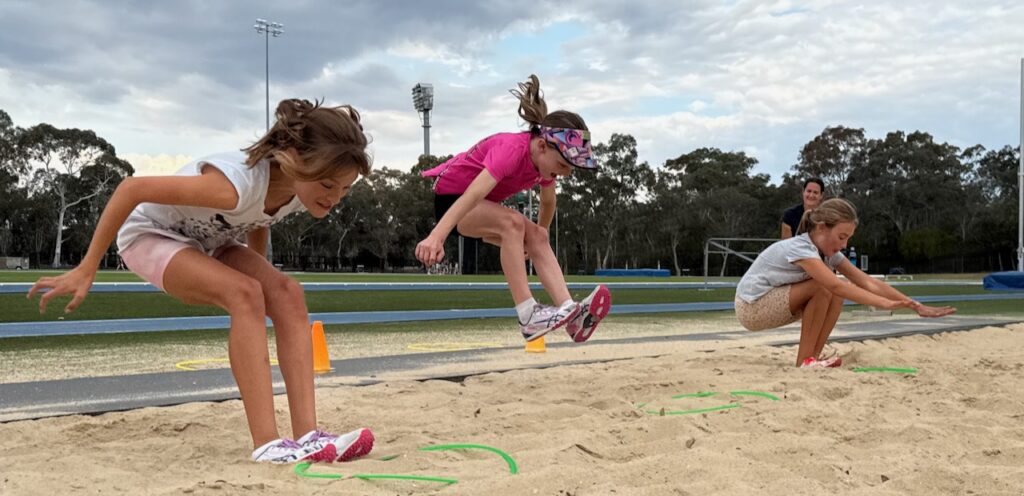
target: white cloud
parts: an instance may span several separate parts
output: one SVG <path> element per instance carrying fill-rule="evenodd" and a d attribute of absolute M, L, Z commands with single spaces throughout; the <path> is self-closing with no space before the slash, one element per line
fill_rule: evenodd
<path fill-rule="evenodd" d="M 326 98 L 329 103 L 353 103 L 363 114 L 378 166 L 408 168 L 422 151 L 422 130 L 408 93 L 416 82 L 432 82 L 436 90 L 431 149 L 436 154 L 458 153 L 489 133 L 518 130 L 516 103 L 506 92 L 531 72 L 539 75 L 551 108 L 563 108 L 583 114 L 599 141 L 617 131 L 638 138 L 640 160 L 656 165 L 701 146 L 751 151 L 776 181 L 792 165 L 801 146 L 828 125 L 863 126 L 872 137 L 889 131 L 921 129 L 952 143 L 998 147 L 1018 140 L 1017 116 L 1024 4 L 1009 0 L 880 2 L 698 1 L 675 4 L 651 1 L 539 2 L 515 12 L 496 2 L 391 5 L 372 1 L 345 6 L 353 21 L 337 25 L 338 5 L 315 1 L 264 14 L 286 24 L 287 33 L 271 45 L 271 97 Z M 207 9 L 190 4 L 108 5 L 4 3 L 0 16 L 10 23 L 0 34 L 0 106 L 23 128 L 41 122 L 96 130 L 141 170 L 161 171 L 176 159 L 244 147 L 264 131 L 263 45 L 243 19 L 253 16 L 245 2 L 224 2 Z"/>
<path fill-rule="evenodd" d="M 174 173 L 183 166 L 193 160 L 194 157 L 183 155 L 165 155 L 163 154 L 154 156 L 142 154 L 129 153 L 121 156 L 127 161 L 134 167 L 136 176 L 149 176 L 170 175 Z"/>

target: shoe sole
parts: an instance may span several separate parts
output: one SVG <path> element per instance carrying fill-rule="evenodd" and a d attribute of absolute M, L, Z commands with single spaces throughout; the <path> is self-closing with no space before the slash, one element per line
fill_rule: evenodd
<path fill-rule="evenodd" d="M 539 331 L 528 338 L 526 338 L 526 342 L 531 342 L 536 340 L 550 332 L 557 329 L 562 327 L 578 315 L 581 311 L 581 307 L 577 306 L 576 310 L 570 314 L 564 319 L 558 322 L 553 326 L 543 330 Z"/>
<path fill-rule="evenodd" d="M 360 433 L 357 439 L 342 453 L 336 459 L 337 462 L 345 462 L 369 454 L 372 450 L 374 443 L 374 437 L 370 429 L 360 429 Z"/>
<path fill-rule="evenodd" d="M 329 463 L 333 461 L 337 458 L 337 452 L 335 447 L 333 444 L 328 443 L 323 448 L 316 452 L 312 453 L 301 459 L 299 461 L 325 462 Z"/>
<path fill-rule="evenodd" d="M 584 343 L 592 336 L 598 325 L 610 312 L 611 304 L 611 293 L 605 285 L 600 285 L 595 292 L 588 309 L 588 315 L 584 318 L 584 323 L 576 333 L 570 335 L 575 343 Z"/>

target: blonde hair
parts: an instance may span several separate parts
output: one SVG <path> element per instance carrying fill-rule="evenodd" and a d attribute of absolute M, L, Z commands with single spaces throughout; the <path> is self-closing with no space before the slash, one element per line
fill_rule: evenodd
<path fill-rule="evenodd" d="M 300 181 L 315 181 L 332 177 L 354 169 L 364 176 L 369 174 L 372 160 L 366 151 L 368 140 L 361 125 L 359 113 L 352 106 L 324 107 L 321 100 L 312 102 L 302 99 L 286 99 L 279 103 L 275 112 L 276 121 L 271 129 L 255 143 L 241 150 L 249 154 L 246 163 L 251 167 L 260 161 L 268 158 L 276 162 L 287 176 Z M 285 152 L 290 149 L 297 151 L 298 161 L 289 153 Z"/>
<path fill-rule="evenodd" d="M 802 217 L 796 234 L 800 234 L 811 231 L 819 225 L 823 225 L 830 229 L 840 223 L 848 222 L 857 225 L 859 221 L 855 207 L 851 203 L 844 199 L 840 198 L 833 198 L 824 201 L 816 208 L 805 211 Z"/>
<path fill-rule="evenodd" d="M 531 74 L 526 82 L 518 83 L 518 89 L 509 90 L 511 94 L 519 99 L 520 103 L 518 113 L 523 120 L 530 124 L 531 132 L 539 133 L 539 126 L 543 126 L 583 130 L 588 130 L 585 121 L 577 114 L 563 110 L 559 110 L 549 113 L 541 91 L 538 77 Z"/>

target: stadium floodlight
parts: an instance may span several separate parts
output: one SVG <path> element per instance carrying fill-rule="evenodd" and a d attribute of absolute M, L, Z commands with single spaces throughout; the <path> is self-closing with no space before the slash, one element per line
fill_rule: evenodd
<path fill-rule="evenodd" d="M 283 24 L 273 22 L 258 18 L 253 26 L 257 33 L 265 35 L 265 127 L 269 131 L 269 39 L 272 35 L 275 38 L 284 34 Z M 269 229 L 268 231 L 267 250 L 267 259 L 273 262 L 273 245 Z"/>
<path fill-rule="evenodd" d="M 275 22 L 268 21 L 264 19 L 257 19 L 254 27 L 257 33 L 265 35 L 265 69 L 266 91 L 266 128 L 269 129 L 269 39 L 271 36 L 276 37 L 284 35 L 283 24 Z"/>
<path fill-rule="evenodd" d="M 432 84 L 426 83 L 417 83 L 412 90 L 412 96 L 415 109 L 422 114 L 422 126 L 424 130 L 424 155 L 430 155 L 429 135 L 430 123 L 430 112 L 433 107 L 433 88 Z"/>

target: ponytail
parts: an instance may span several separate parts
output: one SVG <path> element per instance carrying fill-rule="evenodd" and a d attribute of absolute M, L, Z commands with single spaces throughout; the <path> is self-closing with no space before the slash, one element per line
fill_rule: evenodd
<path fill-rule="evenodd" d="M 519 101 L 518 115 L 529 125 L 532 134 L 539 134 L 540 126 L 580 130 L 589 130 L 584 121 L 578 114 L 563 110 L 559 110 L 549 113 L 547 106 L 540 88 L 539 78 L 535 75 L 531 74 L 526 82 L 518 83 L 518 89 L 509 90 Z"/>
<path fill-rule="evenodd" d="M 248 154 L 246 162 L 250 167 L 265 159 L 271 159 L 280 165 L 282 171 L 288 176 L 301 181 L 313 181 L 323 179 L 353 169 L 362 175 L 368 175 L 371 165 L 371 158 L 366 152 L 368 141 L 360 121 L 360 114 L 352 106 L 324 107 L 320 101 L 311 102 L 303 99 L 287 99 L 280 102 L 275 112 L 276 121 L 269 131 L 255 143 L 242 150 Z M 292 148 L 299 157 L 288 152 Z"/>

